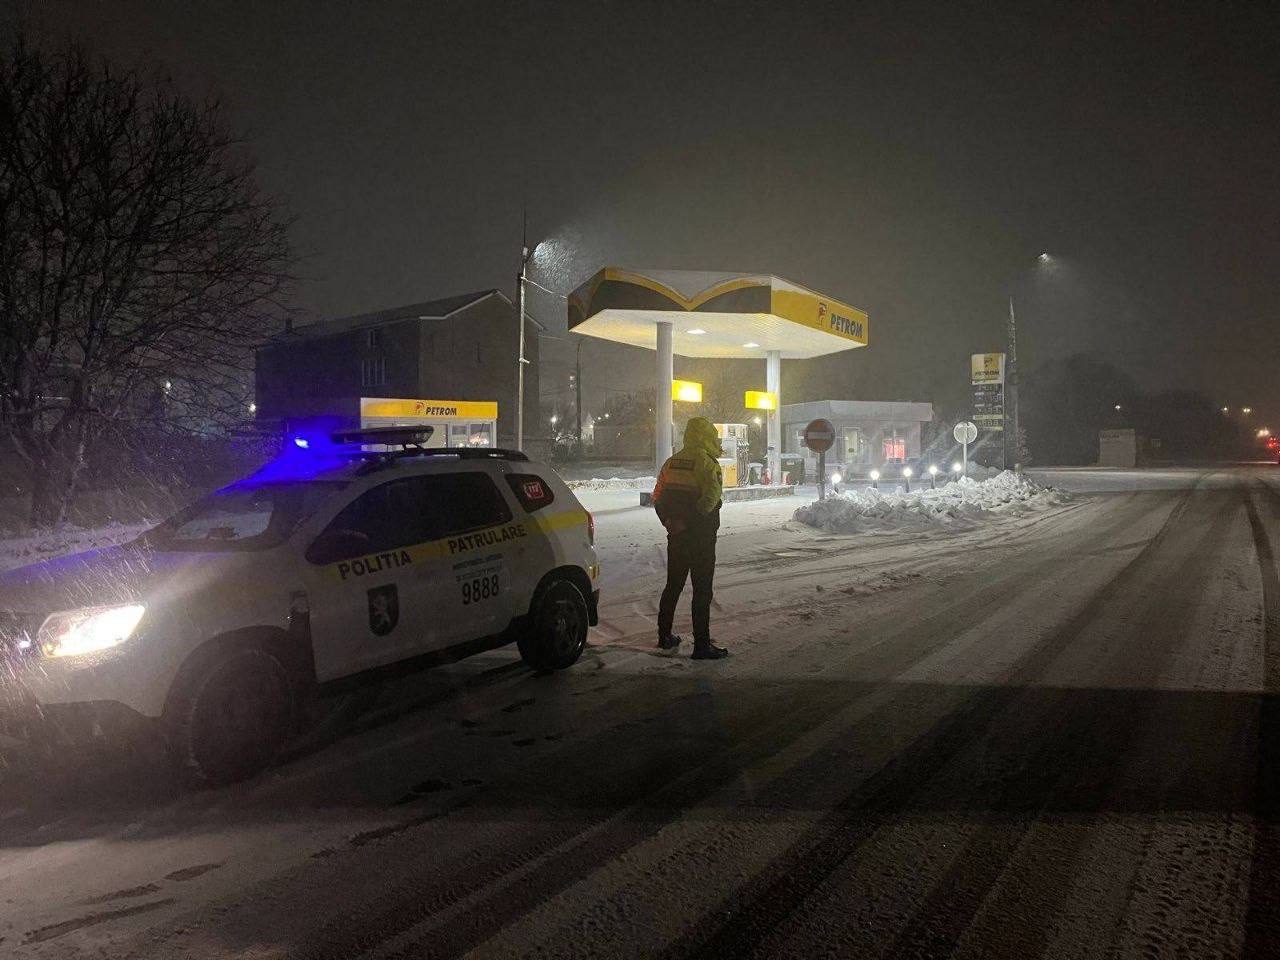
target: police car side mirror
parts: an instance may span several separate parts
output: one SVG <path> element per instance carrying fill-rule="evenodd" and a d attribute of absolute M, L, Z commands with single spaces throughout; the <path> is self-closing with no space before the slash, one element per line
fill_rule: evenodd
<path fill-rule="evenodd" d="M 370 551 L 370 539 L 366 534 L 351 530 L 333 530 L 322 533 L 310 546 L 306 552 L 306 559 L 312 564 L 325 564 L 360 556 Z"/>

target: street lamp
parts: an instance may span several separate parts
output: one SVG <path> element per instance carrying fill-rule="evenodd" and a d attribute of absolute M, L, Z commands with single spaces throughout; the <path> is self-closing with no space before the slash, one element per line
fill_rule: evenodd
<path fill-rule="evenodd" d="M 936 490 L 936 480 L 939 470 L 936 465 L 931 464 L 928 468 L 931 480 L 931 488 Z"/>
<path fill-rule="evenodd" d="M 1009 316 L 1007 328 L 1006 375 L 1005 397 L 1006 409 L 1006 427 L 1004 439 L 1005 465 L 1006 469 L 1019 466 L 1017 459 L 1019 443 L 1019 423 L 1016 319 L 1012 289 L 1009 291 Z M 1052 265 L 1055 259 L 1048 252 L 1041 252 L 1036 259 L 1036 265 L 1042 267 Z"/>
<path fill-rule="evenodd" d="M 871 480 L 874 488 L 878 489 L 878 481 L 881 475 L 879 470 L 873 468 L 869 473 L 869 477 Z"/>
<path fill-rule="evenodd" d="M 564 295 L 531 280 L 527 276 L 529 263 L 548 242 L 544 240 L 530 249 L 527 237 L 527 212 L 523 220 L 522 233 L 521 262 L 518 277 L 519 325 L 517 367 L 516 446 L 518 450 L 523 449 L 524 429 L 524 400 L 525 368 L 530 362 L 525 355 L 527 318 L 526 299 L 526 286 L 531 285 L 565 300 Z"/>
<path fill-rule="evenodd" d="M 907 466 L 902 469 L 902 475 L 905 481 L 905 492 L 910 493 L 910 479 L 913 473 L 912 468 Z"/>

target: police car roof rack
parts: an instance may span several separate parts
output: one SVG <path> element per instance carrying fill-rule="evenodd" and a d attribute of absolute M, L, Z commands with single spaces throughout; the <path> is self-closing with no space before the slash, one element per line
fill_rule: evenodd
<path fill-rule="evenodd" d="M 337 445 L 358 444 L 373 444 L 401 447 L 407 449 L 424 447 L 434 433 L 434 427 L 424 426 L 395 426 L 345 429 L 335 431 L 330 434 L 331 440 Z"/>
<path fill-rule="evenodd" d="M 419 458 L 428 459 L 489 460 L 496 459 L 514 461 L 527 461 L 528 457 L 521 451 L 498 448 L 469 448 L 456 448 L 410 449 L 376 452 L 370 451 L 351 454 L 365 460 L 357 472 L 362 475 L 382 469 L 402 460 Z"/>
<path fill-rule="evenodd" d="M 424 446 L 434 432 L 429 426 L 401 426 L 342 430 L 331 432 L 330 437 L 335 444 L 349 447 L 344 453 L 351 458 L 366 460 L 360 472 L 375 470 L 399 460 L 409 458 L 496 459 L 527 461 L 528 457 L 521 451 L 498 448 L 476 447 L 428 448 Z M 384 449 L 371 450 L 365 449 L 365 445 L 376 445 Z"/>

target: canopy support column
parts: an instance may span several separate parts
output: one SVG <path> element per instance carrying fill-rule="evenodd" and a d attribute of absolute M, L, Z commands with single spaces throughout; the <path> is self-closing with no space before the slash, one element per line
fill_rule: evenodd
<path fill-rule="evenodd" d="M 655 476 L 659 473 L 666 460 L 672 455 L 673 383 L 673 349 L 672 322 L 660 321 L 656 323 L 656 358 L 655 447 Z"/>
<path fill-rule="evenodd" d="M 766 390 L 774 395 L 777 400 L 773 409 L 767 411 L 767 466 L 773 484 L 781 483 L 781 462 L 782 444 L 780 418 L 781 399 L 780 394 L 780 365 L 781 355 L 779 350 L 768 350 L 766 357 Z"/>

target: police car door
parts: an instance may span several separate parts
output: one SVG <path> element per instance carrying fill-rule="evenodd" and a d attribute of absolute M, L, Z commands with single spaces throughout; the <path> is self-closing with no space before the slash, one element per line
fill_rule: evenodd
<path fill-rule="evenodd" d="M 523 549 L 532 538 L 529 526 L 514 516 L 509 503 L 488 472 L 471 469 L 464 463 L 455 471 L 432 474 L 425 488 L 438 510 L 437 522 L 444 534 L 437 554 L 431 562 L 437 564 L 439 582 L 444 586 L 438 595 L 440 630 L 432 645 L 446 646 L 495 634 L 506 628 L 516 611 L 517 595 L 513 589 L 523 561 Z"/>
<path fill-rule="evenodd" d="M 429 478 L 421 475 L 397 478 L 368 489 L 342 508 L 308 547 L 304 564 L 317 680 L 324 681 L 413 656 L 433 647 L 442 627 L 437 612 L 443 587 L 433 575 L 434 565 L 428 561 L 439 533 L 424 484 Z"/>

